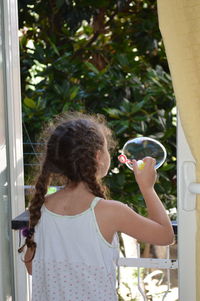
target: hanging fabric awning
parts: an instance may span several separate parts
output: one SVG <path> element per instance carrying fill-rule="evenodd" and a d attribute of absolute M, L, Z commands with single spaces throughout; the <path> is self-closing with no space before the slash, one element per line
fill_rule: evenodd
<path fill-rule="evenodd" d="M 158 8 L 159 25 L 164 43 L 171 75 L 178 108 L 183 128 L 189 145 L 196 162 L 196 169 L 197 181 L 200 182 L 200 0 L 157 0 Z M 197 216 L 197 231 L 196 244 L 197 248 L 196 252 L 197 256 L 196 261 L 197 275 L 197 300 L 200 300 L 200 271 L 200 199 L 198 195 L 197 200 L 196 218 Z"/>

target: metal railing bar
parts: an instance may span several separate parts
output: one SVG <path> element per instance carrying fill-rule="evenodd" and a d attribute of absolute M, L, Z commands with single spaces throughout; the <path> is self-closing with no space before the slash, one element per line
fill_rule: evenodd
<path fill-rule="evenodd" d="M 170 291 L 171 287 L 170 284 L 171 286 L 170 281 L 171 281 L 170 276 L 170 269 L 167 269 L 167 289 L 163 296 L 162 301 L 164 301 L 166 297 Z M 167 259 L 171 258 L 170 257 L 170 249 L 168 245 L 167 250 Z"/>
<path fill-rule="evenodd" d="M 144 301 L 147 301 L 147 298 L 144 290 L 141 285 L 141 277 L 140 268 L 138 268 L 138 278 L 137 276 L 138 280 L 138 289 L 140 293 L 143 298 Z M 137 260 L 140 260 L 140 244 L 137 244 L 137 256 L 138 256 Z"/>
<path fill-rule="evenodd" d="M 44 153 L 39 152 L 33 153 L 35 152 L 25 152 L 22 154 L 27 155 L 37 155 L 35 154 L 40 155 Z"/>
<path fill-rule="evenodd" d="M 117 269 L 117 290 L 119 290 L 120 286 L 121 279 L 121 275 L 120 266 L 118 266 Z"/>
<path fill-rule="evenodd" d="M 45 143 L 31 142 L 32 143 L 28 142 L 23 142 L 24 145 L 45 145 Z"/>
<path fill-rule="evenodd" d="M 178 267 L 178 260 L 174 259 L 168 259 L 150 258 L 130 258 L 120 257 L 118 261 L 118 265 L 124 267 L 135 267 L 150 268 L 169 269 L 177 269 Z"/>
<path fill-rule="evenodd" d="M 26 164 L 25 162 L 24 166 L 40 166 L 39 162 L 38 164 Z"/>
<path fill-rule="evenodd" d="M 33 189 L 36 187 L 33 185 L 24 185 L 24 189 Z M 55 189 L 59 190 L 63 188 L 65 187 L 63 186 L 52 186 L 52 185 L 48 187 L 53 188 L 57 188 Z"/>

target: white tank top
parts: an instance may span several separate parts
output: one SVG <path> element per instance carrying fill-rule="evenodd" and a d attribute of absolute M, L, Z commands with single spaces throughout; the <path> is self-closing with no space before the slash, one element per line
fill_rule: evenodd
<path fill-rule="evenodd" d="M 108 243 L 101 234 L 96 218 L 94 210 L 95 206 L 101 198 L 95 197 L 91 204 L 90 208 L 80 214 L 69 216 L 56 214 L 49 210 L 43 205 L 41 209 L 41 217 L 35 229 L 34 239 L 37 244 L 36 253 L 32 263 L 32 301 L 114 301 L 118 300 L 116 292 L 116 266 L 119 254 L 119 247 L 117 233 L 114 237 L 112 244 Z"/>

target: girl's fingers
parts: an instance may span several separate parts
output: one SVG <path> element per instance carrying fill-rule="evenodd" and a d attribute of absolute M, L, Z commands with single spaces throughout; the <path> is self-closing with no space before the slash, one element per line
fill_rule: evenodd
<path fill-rule="evenodd" d="M 143 169 L 139 168 L 139 166 L 136 160 L 132 160 L 132 168 L 134 173 L 137 174 L 142 172 L 145 167 L 145 169 L 148 168 L 154 168 L 156 163 L 156 160 L 154 158 L 150 157 L 145 157 L 143 160 L 144 164 L 145 163 L 143 168 L 141 168 Z"/>
<path fill-rule="evenodd" d="M 156 162 L 156 160 L 154 158 L 150 157 L 146 157 L 142 160 L 144 161 L 146 165 L 153 166 L 155 166 Z"/>
<path fill-rule="evenodd" d="M 132 160 L 132 166 L 134 173 L 138 171 L 138 167 L 137 162 L 136 160 Z"/>
<path fill-rule="evenodd" d="M 153 157 L 152 159 L 152 165 L 155 166 L 156 165 L 156 161 Z"/>
<path fill-rule="evenodd" d="M 146 157 L 142 160 L 147 164 L 151 164 L 150 163 L 152 159 L 151 157 Z"/>

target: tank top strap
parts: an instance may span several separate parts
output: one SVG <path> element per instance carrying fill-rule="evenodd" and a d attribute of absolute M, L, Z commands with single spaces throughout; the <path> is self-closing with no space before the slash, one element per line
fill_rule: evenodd
<path fill-rule="evenodd" d="M 99 201 L 100 200 L 103 198 L 99 197 L 95 197 L 92 202 L 90 206 L 91 209 L 94 209 L 97 204 Z"/>

